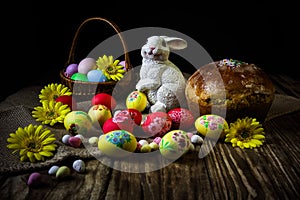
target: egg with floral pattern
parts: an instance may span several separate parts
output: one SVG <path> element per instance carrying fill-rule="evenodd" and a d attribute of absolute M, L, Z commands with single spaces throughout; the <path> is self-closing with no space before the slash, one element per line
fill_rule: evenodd
<path fill-rule="evenodd" d="M 172 129 L 174 130 L 176 129 L 187 130 L 193 127 L 194 121 L 195 120 L 193 115 L 191 111 L 185 108 L 172 108 L 168 113 L 172 120 Z"/>
<path fill-rule="evenodd" d="M 145 118 L 145 119 L 142 124 L 142 127 L 145 133 L 146 133 L 151 137 L 161 137 L 169 131 L 170 131 L 172 124 L 172 120 L 170 116 L 167 113 L 163 112 L 152 112 L 154 113 L 149 113 Z"/>
<path fill-rule="evenodd" d="M 98 149 L 106 155 L 108 156 L 115 157 L 122 157 L 130 155 L 130 153 L 134 152 L 137 146 L 137 140 L 135 136 L 131 133 L 125 130 L 115 130 L 109 132 L 104 135 L 101 136 L 98 142 Z"/>
<path fill-rule="evenodd" d="M 139 112 L 143 112 L 146 109 L 147 105 L 147 99 L 146 95 L 142 92 L 138 91 L 133 91 L 127 96 L 126 101 L 126 107 L 129 109 L 135 109 L 139 111 Z"/>
<path fill-rule="evenodd" d="M 189 137 L 188 138 L 187 132 L 186 132 L 182 130 L 172 130 L 164 135 L 161 140 L 159 144 L 159 150 L 160 152 L 165 158 L 172 159 L 176 160 L 177 159 L 187 152 L 188 152 L 191 147 L 192 144 Z"/>
<path fill-rule="evenodd" d="M 195 127 L 198 132 L 202 135 L 209 138 L 224 138 L 226 135 L 226 129 L 227 131 L 229 127 L 227 121 L 222 117 L 218 115 L 212 114 L 206 114 L 208 115 L 203 115 L 199 117 L 195 120 Z"/>

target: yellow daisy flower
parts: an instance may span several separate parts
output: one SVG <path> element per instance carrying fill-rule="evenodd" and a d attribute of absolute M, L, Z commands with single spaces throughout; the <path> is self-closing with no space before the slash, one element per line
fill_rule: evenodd
<path fill-rule="evenodd" d="M 55 135 L 51 133 L 51 131 L 41 125 L 33 125 L 31 124 L 23 128 L 19 127 L 15 133 L 10 133 L 10 137 L 7 140 L 8 143 L 7 148 L 15 150 L 11 153 L 15 153 L 19 151 L 20 159 L 22 162 L 28 160 L 31 162 L 41 161 L 45 161 L 45 157 L 50 157 L 54 155 L 52 152 L 56 150 L 57 144 L 53 143 L 56 141 Z"/>
<path fill-rule="evenodd" d="M 101 70 L 102 70 L 103 74 L 110 80 L 113 79 L 111 80 L 117 81 L 124 77 L 123 76 L 123 75 L 126 71 L 122 65 L 119 65 L 120 60 L 114 60 L 113 56 L 108 56 L 108 58 L 105 54 L 103 57 L 99 57 L 97 61 L 96 62 L 98 68 L 96 69 Z"/>
<path fill-rule="evenodd" d="M 64 95 L 72 95 L 71 89 L 66 86 L 62 84 L 54 83 L 52 83 L 47 85 L 40 91 L 39 98 L 41 103 L 44 100 L 54 100 L 58 97 Z"/>
<path fill-rule="evenodd" d="M 260 147 L 263 143 L 265 138 L 265 134 L 264 129 L 260 123 L 254 118 L 251 118 L 247 117 L 242 119 L 238 119 L 235 122 L 230 124 L 230 127 L 228 131 L 228 134 L 226 135 L 225 142 L 231 142 L 233 147 L 237 146 L 243 149 L 245 148 L 249 148 L 251 149 L 255 147 Z"/>
<path fill-rule="evenodd" d="M 32 117 L 36 118 L 36 121 L 39 121 L 43 123 L 41 124 L 49 124 L 52 126 L 57 123 L 63 123 L 65 117 L 71 110 L 67 104 L 63 104 L 62 102 L 57 102 L 54 100 L 48 101 L 44 100 L 46 101 L 42 101 L 42 106 L 35 107 L 33 111 L 32 112 Z"/>

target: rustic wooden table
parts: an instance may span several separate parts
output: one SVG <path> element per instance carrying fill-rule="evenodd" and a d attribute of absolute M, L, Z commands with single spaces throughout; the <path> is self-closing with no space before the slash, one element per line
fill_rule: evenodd
<path fill-rule="evenodd" d="M 202 158 L 197 157 L 200 146 L 196 146 L 195 151 L 187 153 L 176 161 L 161 169 L 144 173 L 132 173 L 124 172 L 108 167 L 96 159 L 86 160 L 86 173 L 82 174 L 73 172 L 70 178 L 59 182 L 54 178 L 50 179 L 47 183 L 36 188 L 31 188 L 26 184 L 29 173 L 12 175 L 0 174 L 0 193 L 1 199 L 81 199 L 151 199 L 155 200 L 164 199 L 276 199 L 300 199 L 300 161 L 299 157 L 300 131 L 300 112 L 298 111 L 274 119 L 265 123 L 266 141 L 261 147 L 254 149 L 247 149 L 233 148 L 230 144 L 217 143 L 209 154 Z M 294 97 L 300 98 L 300 81 L 281 75 L 271 75 L 278 94 L 287 94 Z M 41 174 L 47 174 L 47 170 L 41 170 Z M 66 160 L 66 165 L 71 164 Z"/>

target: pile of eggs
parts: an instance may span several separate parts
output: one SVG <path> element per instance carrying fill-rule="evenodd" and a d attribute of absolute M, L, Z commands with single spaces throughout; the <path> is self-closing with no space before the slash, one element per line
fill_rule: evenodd
<path fill-rule="evenodd" d="M 97 68 L 96 60 L 94 58 L 88 57 L 83 59 L 77 64 L 78 63 L 73 63 L 67 66 L 66 71 L 65 69 L 64 75 L 72 80 L 78 81 L 89 82 L 104 82 L 108 81 L 108 79 L 101 70 Z M 121 61 L 119 64 L 125 67 L 125 61 Z"/>
<path fill-rule="evenodd" d="M 215 114 L 203 115 L 195 118 L 190 110 L 186 108 L 175 108 L 167 112 L 161 112 L 145 113 L 147 106 L 147 99 L 145 94 L 139 91 L 133 91 L 126 97 L 126 109 L 120 110 L 113 112 L 116 107 L 117 103 L 113 96 L 105 93 L 99 93 L 93 96 L 91 100 L 91 105 L 87 112 L 79 110 L 73 110 L 67 114 L 64 120 L 64 126 L 71 136 L 66 136 L 65 143 L 75 147 L 80 147 L 79 143 L 74 137 L 79 134 L 81 139 L 94 127 L 101 127 L 99 135 L 90 137 L 89 142 L 92 146 L 97 146 L 100 151 L 109 156 L 120 157 L 126 156 L 133 152 L 139 152 L 144 153 L 159 150 L 162 156 L 171 159 L 176 159 L 190 150 L 194 148 L 194 144 L 201 144 L 203 141 L 202 137 L 215 138 L 223 138 L 228 125 L 224 118 Z M 191 133 L 196 129 L 197 133 Z"/>

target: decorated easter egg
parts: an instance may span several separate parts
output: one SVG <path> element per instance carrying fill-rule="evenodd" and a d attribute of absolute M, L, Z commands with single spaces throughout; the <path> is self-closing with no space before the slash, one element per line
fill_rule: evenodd
<path fill-rule="evenodd" d="M 77 72 L 78 73 L 74 73 L 71 77 L 71 80 L 79 81 L 88 82 L 88 79 L 86 74 L 81 73 Z"/>
<path fill-rule="evenodd" d="M 112 114 L 109 108 L 104 105 L 98 104 L 96 105 L 91 106 L 88 112 L 88 114 L 91 118 L 94 125 L 96 125 L 100 124 L 100 126 L 102 126 L 106 120 L 112 117 Z"/>
<path fill-rule="evenodd" d="M 222 117 L 217 115 L 211 114 L 206 114 L 208 115 L 203 115 L 199 117 L 195 120 L 195 127 L 198 132 L 202 135 L 211 138 L 224 138 L 226 135 L 226 131 L 228 128 L 228 124 L 226 120 Z"/>
<path fill-rule="evenodd" d="M 105 82 L 109 79 L 103 74 L 102 70 L 94 69 L 95 70 L 91 70 L 87 73 L 87 77 L 90 82 Z"/>
<path fill-rule="evenodd" d="M 151 137 L 161 137 L 169 131 L 170 131 L 172 124 L 172 120 L 170 116 L 167 113 L 163 112 L 152 112 L 154 113 L 149 113 L 145 118 L 145 119 L 142 124 L 142 127 L 145 133 L 146 133 Z"/>
<path fill-rule="evenodd" d="M 91 102 L 92 105 L 104 105 L 110 109 L 111 110 L 112 110 L 116 107 L 117 103 L 115 99 L 112 95 L 105 93 L 100 93 L 96 94 L 92 97 Z"/>
<path fill-rule="evenodd" d="M 135 109 L 141 112 L 143 112 L 147 106 L 147 99 L 146 95 L 142 92 L 138 91 L 133 91 L 127 96 L 126 101 L 126 107 L 129 109 Z"/>
<path fill-rule="evenodd" d="M 66 77 L 70 78 L 73 74 L 78 72 L 78 64 L 73 63 L 69 65 L 68 65 L 66 69 L 64 74 L 65 74 Z"/>
<path fill-rule="evenodd" d="M 185 108 L 174 108 L 169 111 L 168 114 L 171 117 L 172 121 L 172 128 L 173 130 L 178 129 L 184 130 L 189 129 L 192 127 L 193 127 L 194 121 L 195 120 L 193 115 L 191 111 Z"/>
<path fill-rule="evenodd" d="M 160 152 L 165 158 L 172 159 L 176 159 L 180 157 L 187 152 L 188 152 L 192 144 L 186 132 L 182 130 L 172 130 L 164 135 L 161 140 L 159 144 L 159 148 Z"/>
<path fill-rule="evenodd" d="M 98 142 L 98 147 L 100 151 L 109 156 L 114 157 L 121 157 L 129 155 L 132 151 L 133 153 L 137 147 L 137 141 L 135 136 L 131 133 L 125 130 L 117 130 L 109 132 L 101 137 L 100 138 Z"/>
<path fill-rule="evenodd" d="M 67 104 L 71 110 L 76 110 L 77 108 L 77 103 L 75 99 L 72 95 L 62 95 L 58 97 L 54 100 L 57 102 L 62 102 L 63 104 Z"/>
<path fill-rule="evenodd" d="M 90 70 L 93 70 L 97 68 L 96 61 L 94 58 L 85 58 L 81 60 L 78 65 L 78 72 L 86 75 Z"/>
<path fill-rule="evenodd" d="M 114 118 L 110 118 L 108 119 L 103 123 L 102 128 L 104 134 L 105 134 L 112 131 L 116 130 L 120 130 L 122 128 L 120 128 L 115 120 L 112 119 Z"/>
<path fill-rule="evenodd" d="M 135 126 L 139 126 L 141 123 L 142 117 L 142 113 L 135 109 L 124 109 L 119 112 L 113 117 L 113 121 L 118 124 L 118 125 L 121 129 L 126 130 L 130 132 L 132 132 Z"/>
<path fill-rule="evenodd" d="M 88 114 L 86 112 L 82 111 L 71 111 L 65 116 L 64 121 L 64 126 L 68 132 L 72 134 L 73 135 L 81 134 L 83 135 L 87 133 L 92 127 L 92 120 Z"/>

